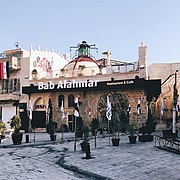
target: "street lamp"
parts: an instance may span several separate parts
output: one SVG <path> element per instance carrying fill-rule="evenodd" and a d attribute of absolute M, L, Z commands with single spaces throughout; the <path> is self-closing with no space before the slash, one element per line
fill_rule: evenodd
<path fill-rule="evenodd" d="M 177 113 L 177 109 L 176 111 L 177 107 L 178 93 L 177 86 L 176 88 L 177 80 L 177 74 L 176 73 L 178 72 L 176 69 L 175 76 L 175 81 L 173 89 L 174 90 L 173 93 L 173 118 L 172 129 L 172 133 L 175 134 L 176 132 L 176 125 Z"/>

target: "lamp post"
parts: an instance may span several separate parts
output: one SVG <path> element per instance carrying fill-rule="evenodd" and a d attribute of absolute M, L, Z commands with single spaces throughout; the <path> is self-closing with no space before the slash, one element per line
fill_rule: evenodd
<path fill-rule="evenodd" d="M 173 118 L 172 129 L 172 133 L 175 134 L 176 132 L 176 125 L 177 113 L 177 109 L 176 111 L 177 107 L 178 93 L 176 85 L 177 83 L 177 74 L 176 73 L 178 72 L 176 69 L 175 76 L 175 81 L 173 89 L 174 90 L 173 93 Z"/>

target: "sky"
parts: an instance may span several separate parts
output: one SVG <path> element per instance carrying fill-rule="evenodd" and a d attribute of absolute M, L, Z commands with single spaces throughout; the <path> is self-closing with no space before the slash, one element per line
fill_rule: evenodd
<path fill-rule="evenodd" d="M 95 44 L 98 49 L 98 53 L 92 51 L 93 56 L 98 59 L 102 57 L 102 52 L 109 50 L 112 52 L 111 57 L 114 59 L 130 62 L 136 61 L 138 57 L 138 48 L 143 41 L 148 48 L 148 64 L 159 63 L 163 63 L 180 62 L 180 13 L 179 9 L 180 5 L 180 0 L 151 0 L 147 1 L 143 0 L 30 0 L 1 0 L 0 3 L 1 8 L 0 13 L 0 18 L 1 22 L 0 29 L 0 52 L 6 50 L 15 48 L 15 43 L 18 42 L 20 47 L 29 51 L 30 44 L 35 49 L 41 48 L 51 50 L 52 48 L 56 52 L 61 54 L 70 53 L 70 46 L 75 46 L 85 40 L 90 44 Z M 71 52 L 73 57 L 74 53 L 75 52 Z"/>

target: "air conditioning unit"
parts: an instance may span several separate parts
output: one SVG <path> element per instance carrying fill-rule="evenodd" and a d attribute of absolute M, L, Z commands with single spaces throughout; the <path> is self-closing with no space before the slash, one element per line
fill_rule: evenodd
<path fill-rule="evenodd" d="M 19 70 L 20 68 L 19 62 L 17 57 L 11 57 L 11 59 L 9 63 L 9 68 L 12 70 Z"/>

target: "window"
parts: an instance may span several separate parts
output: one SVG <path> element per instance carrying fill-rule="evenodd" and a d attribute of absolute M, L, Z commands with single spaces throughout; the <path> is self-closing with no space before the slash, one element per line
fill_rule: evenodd
<path fill-rule="evenodd" d="M 74 95 L 72 94 L 71 93 L 68 97 L 68 107 L 74 107 Z"/>
<path fill-rule="evenodd" d="M 2 83 L 2 93 L 7 94 L 5 93 L 19 92 L 20 90 L 20 78 L 15 78 L 13 79 L 4 79 Z"/>
<path fill-rule="evenodd" d="M 63 107 L 64 105 L 64 95 L 59 95 L 58 98 L 58 107 L 61 107 L 62 105 L 62 100 L 63 102 Z"/>

